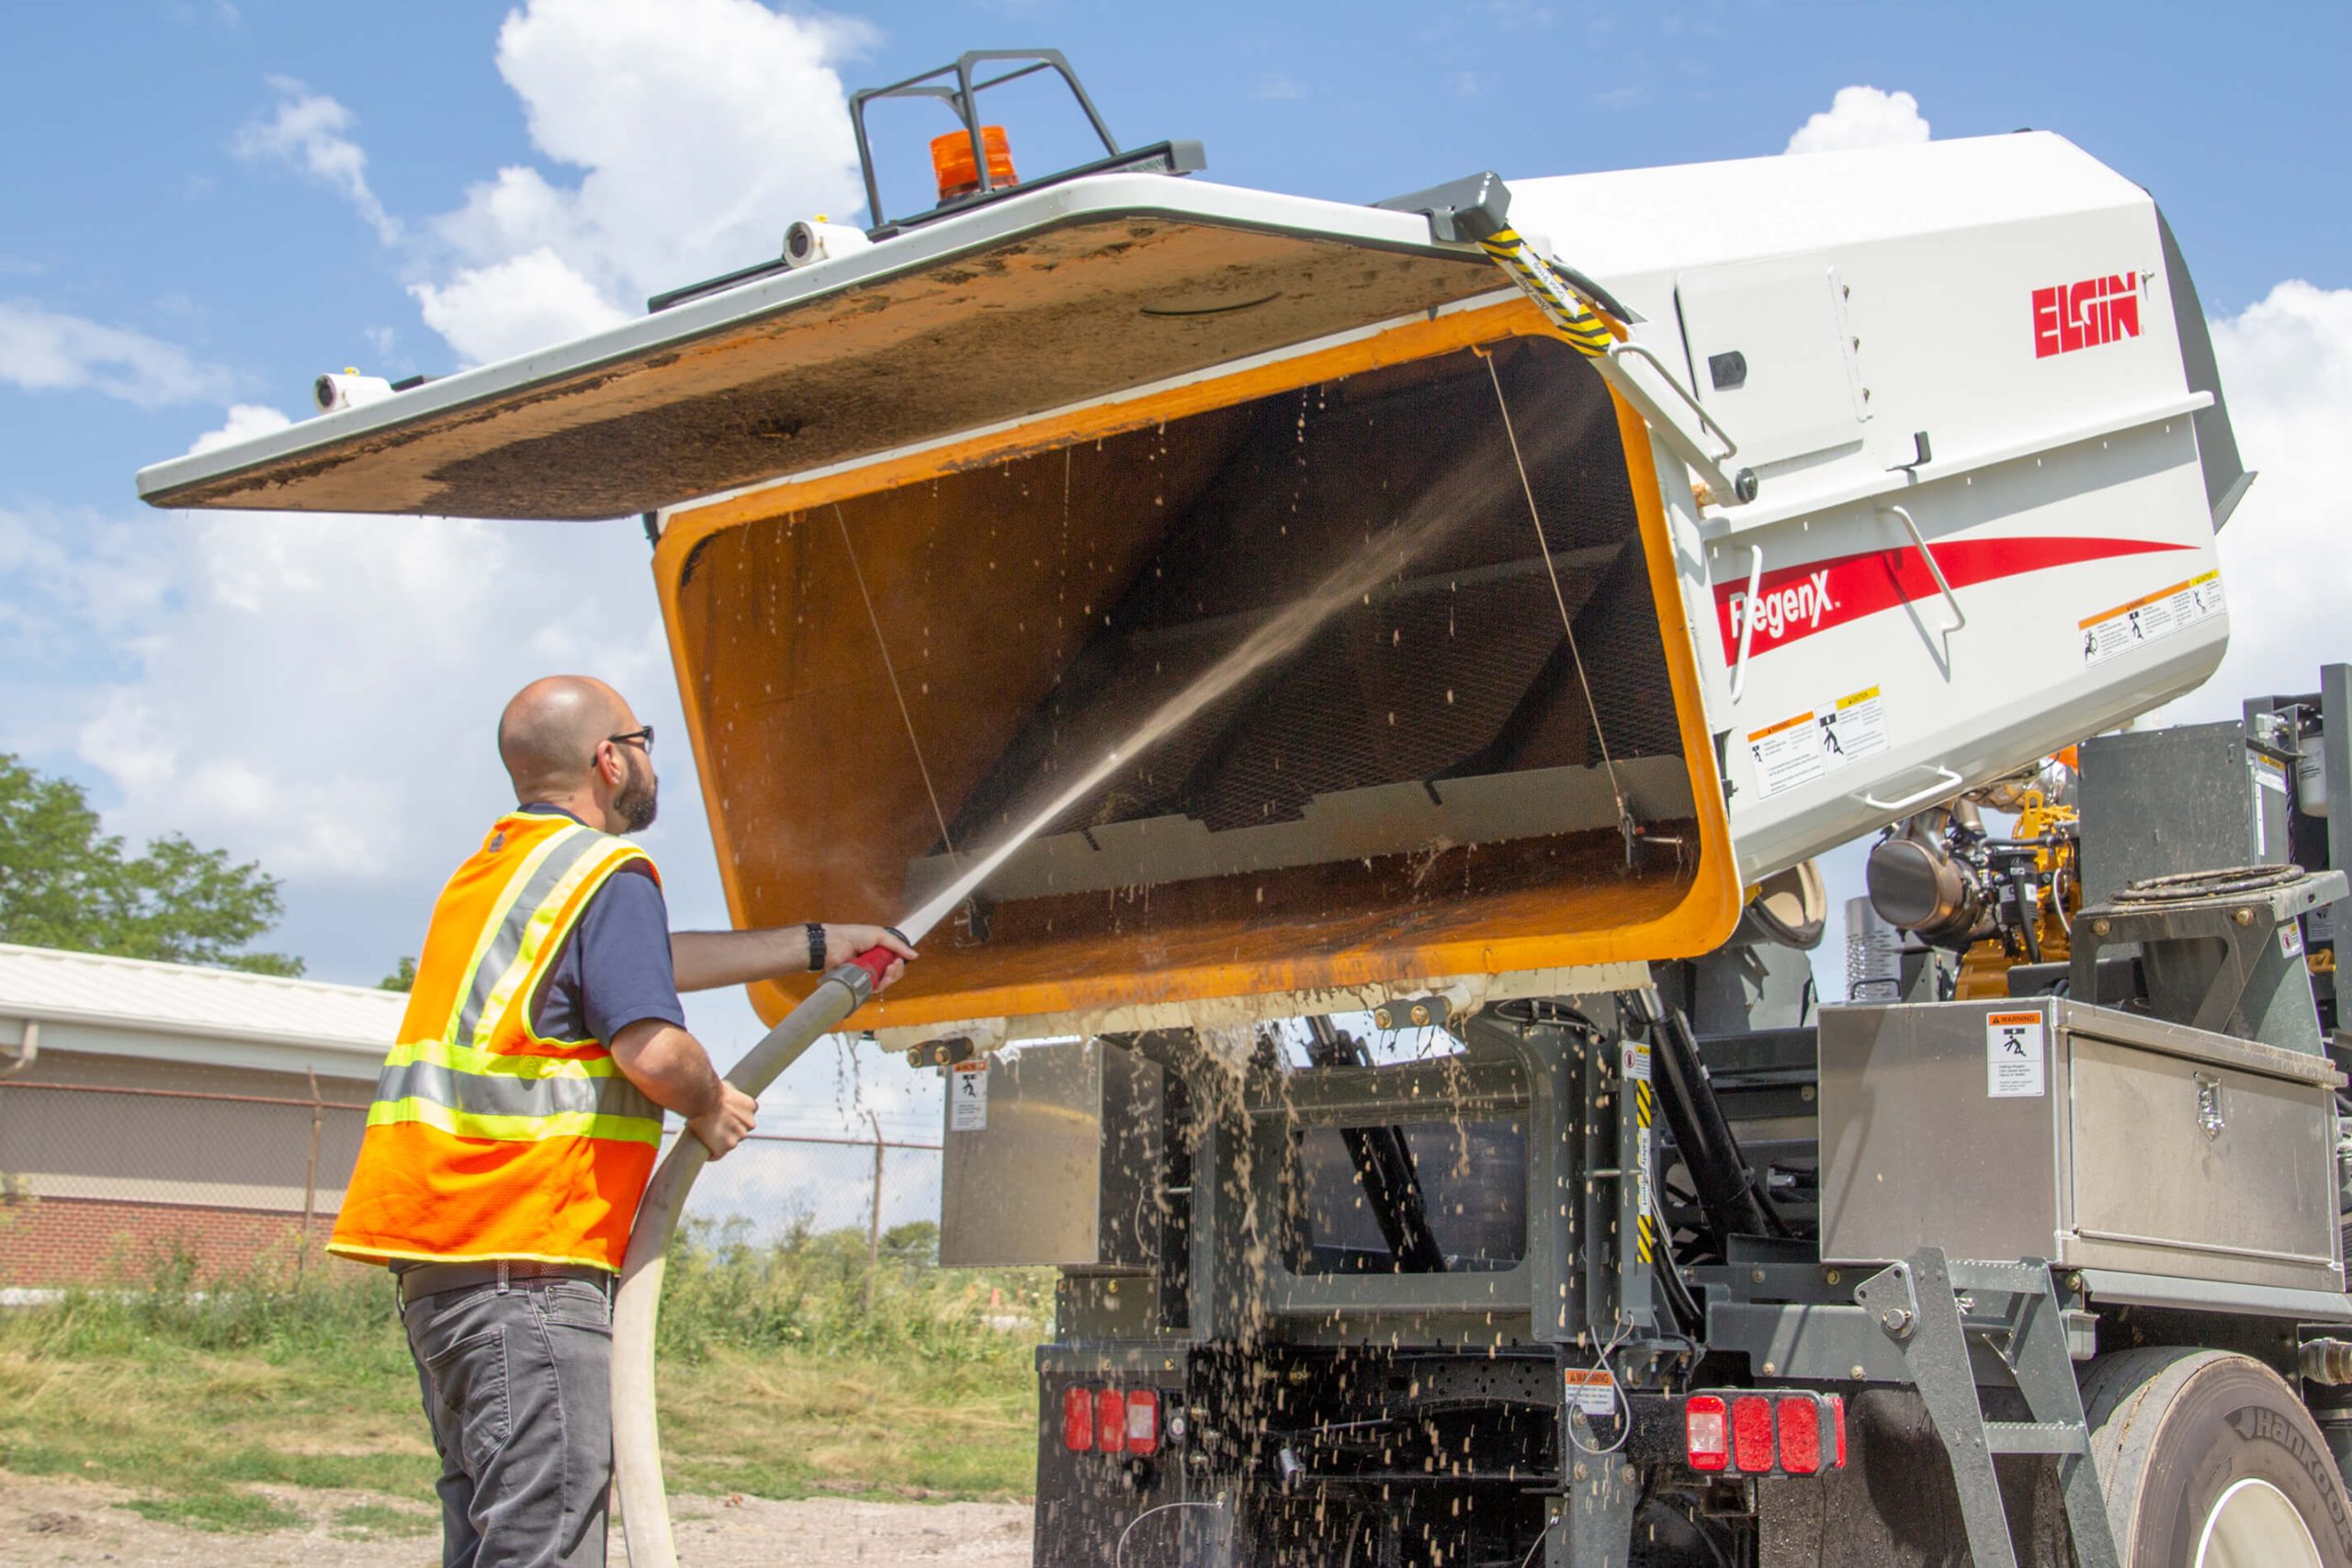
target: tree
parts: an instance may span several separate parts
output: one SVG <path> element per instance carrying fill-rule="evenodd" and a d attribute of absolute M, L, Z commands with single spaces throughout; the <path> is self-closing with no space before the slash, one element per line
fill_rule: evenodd
<path fill-rule="evenodd" d="M 379 982 L 378 988 L 389 992 L 405 993 L 412 992 L 416 976 L 416 959 L 413 956 L 401 956 L 393 971 Z"/>
<path fill-rule="evenodd" d="M 162 835 L 133 855 L 119 837 L 101 833 L 99 818 L 80 784 L 45 776 L 0 751 L 0 941 L 153 960 L 227 967 L 270 975 L 300 976 L 302 961 L 288 954 L 243 951 L 246 944 L 277 923 L 283 911 L 278 882 L 254 863 L 233 863 L 224 850 L 202 850 L 179 834 Z"/>

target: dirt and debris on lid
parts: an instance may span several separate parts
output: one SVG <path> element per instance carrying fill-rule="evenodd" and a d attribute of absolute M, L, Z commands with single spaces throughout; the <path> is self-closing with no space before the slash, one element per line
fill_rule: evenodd
<path fill-rule="evenodd" d="M 156 505 L 590 520 L 626 515 L 1080 401 L 1493 291 L 1498 277 L 1481 258 L 1381 251 L 1341 241 L 1171 221 L 1139 224 L 1120 217 L 1029 235 L 994 254 L 861 284 L 731 322 L 687 343 L 672 343 L 151 494 Z"/>

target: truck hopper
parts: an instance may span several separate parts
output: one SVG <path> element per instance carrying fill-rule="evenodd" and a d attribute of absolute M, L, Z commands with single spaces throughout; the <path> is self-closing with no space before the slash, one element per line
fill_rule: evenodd
<path fill-rule="evenodd" d="M 2197 682 L 2226 641 L 2211 537 L 2241 484 L 2188 277 L 2147 196 L 2054 136 L 2024 135 L 1878 152 L 1473 186 L 1485 209 L 1605 288 L 1624 338 L 1595 356 L 1496 265 L 1445 191 L 1369 209 L 1123 171 L 1021 190 L 843 254 L 704 293 L 594 337 L 454 376 L 141 474 L 156 505 L 590 519 L 647 513 L 658 587 L 733 916 L 748 926 L 824 914 L 887 921 L 933 892 L 1253 631 L 1344 581 L 1305 637 L 1067 809 L 1001 868 L 865 1021 L 878 1028 L 1026 1033 L 1317 1011 L 1421 992 L 1471 1000 L 1606 987 L 1600 966 L 1698 954 L 1722 942 L 1761 878 Z M 772 1020 L 794 991 L 755 989 Z"/>

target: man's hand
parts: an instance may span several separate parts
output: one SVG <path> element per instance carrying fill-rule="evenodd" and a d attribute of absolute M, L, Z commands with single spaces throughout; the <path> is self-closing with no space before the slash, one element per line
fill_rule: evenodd
<path fill-rule="evenodd" d="M 672 933 L 671 943 L 674 977 L 679 991 L 695 991 L 800 975 L 808 972 L 810 946 L 807 927 L 798 924 L 741 931 Z M 903 963 L 917 956 L 907 942 L 879 926 L 867 924 L 825 924 L 825 968 L 830 969 L 879 945 L 896 959 L 879 984 L 885 987 L 898 978 Z"/>
<path fill-rule="evenodd" d="M 887 988 L 902 975 L 906 962 L 918 956 L 916 951 L 893 931 L 877 925 L 826 923 L 825 928 L 829 965 L 848 960 L 877 946 L 898 955 L 876 985 L 876 993 Z"/>
<path fill-rule="evenodd" d="M 709 1111 L 686 1121 L 685 1129 L 704 1144 L 713 1162 L 723 1157 L 742 1141 L 755 1125 L 757 1100 L 730 1084 L 720 1079 L 718 1102 Z"/>

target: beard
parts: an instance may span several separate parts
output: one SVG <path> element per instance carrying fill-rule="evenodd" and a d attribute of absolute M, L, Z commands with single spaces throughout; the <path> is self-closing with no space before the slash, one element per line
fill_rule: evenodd
<path fill-rule="evenodd" d="M 653 774 L 650 762 L 643 760 L 632 747 L 625 750 L 628 778 L 614 798 L 611 809 L 620 818 L 625 832 L 640 832 L 650 827 L 656 819 L 658 809 L 658 780 Z"/>

